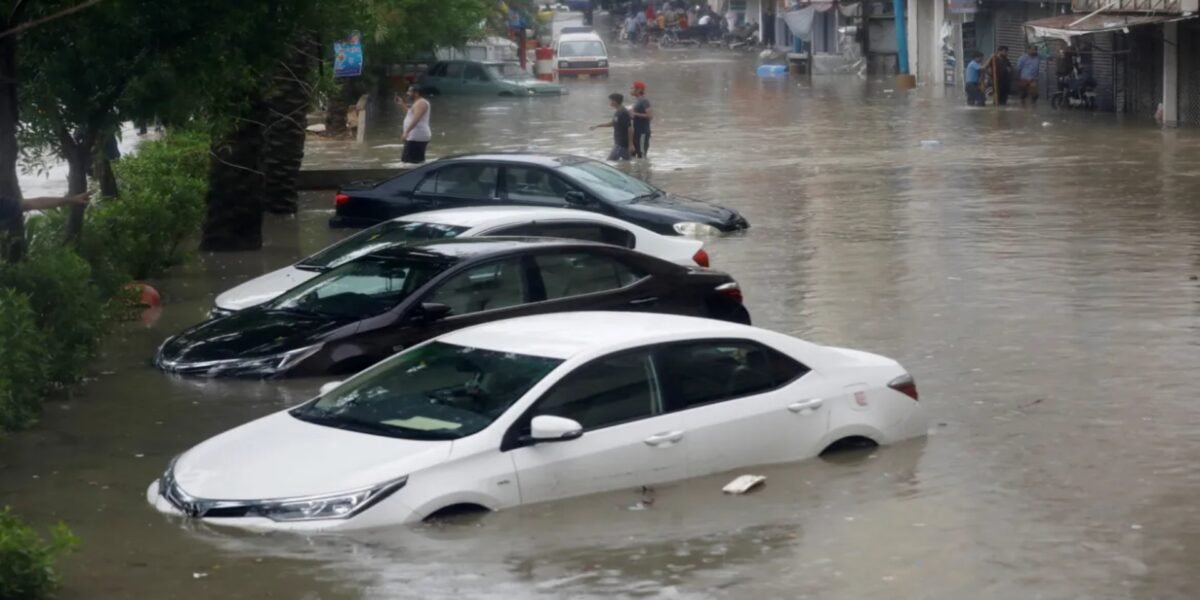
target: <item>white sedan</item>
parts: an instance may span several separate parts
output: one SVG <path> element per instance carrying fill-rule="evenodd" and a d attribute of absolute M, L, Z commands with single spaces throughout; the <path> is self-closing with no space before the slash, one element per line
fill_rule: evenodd
<path fill-rule="evenodd" d="M 503 236 L 529 236 L 580 239 L 622 246 L 678 264 L 709 267 L 709 259 L 701 241 L 684 237 L 664 236 L 634 224 L 593 212 L 573 209 L 514 206 L 458 208 L 410 214 L 369 228 L 301 260 L 297 263 L 263 275 L 225 291 L 216 298 L 213 316 L 220 316 L 266 302 L 327 270 L 384 246 L 412 241 L 454 237 Z"/>
<path fill-rule="evenodd" d="M 239 527 L 286 529 L 353 529 L 417 521 L 445 510 L 496 509 L 598 492 L 651 485 L 756 465 L 803 460 L 845 441 L 886 444 L 926 434 L 927 425 L 913 378 L 896 361 L 866 352 L 822 346 L 758 328 L 705 319 L 655 314 L 590 312 L 553 314 L 499 321 L 453 332 L 394 356 L 342 383 L 326 384 L 318 398 L 215 436 L 178 456 L 147 491 L 148 500 L 161 511 Z"/>

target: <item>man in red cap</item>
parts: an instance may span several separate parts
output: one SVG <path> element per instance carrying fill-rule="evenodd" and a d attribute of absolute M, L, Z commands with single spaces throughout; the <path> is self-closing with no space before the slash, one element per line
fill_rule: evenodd
<path fill-rule="evenodd" d="M 640 80 L 633 83 L 631 93 L 636 100 L 631 112 L 634 137 L 633 143 L 634 147 L 633 158 L 646 158 L 648 151 L 651 134 L 651 122 L 654 116 L 654 112 L 650 102 L 645 96 L 646 84 Z"/>

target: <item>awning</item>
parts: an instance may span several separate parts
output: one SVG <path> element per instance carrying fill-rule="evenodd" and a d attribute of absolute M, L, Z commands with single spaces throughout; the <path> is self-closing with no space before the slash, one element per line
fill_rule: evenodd
<path fill-rule="evenodd" d="M 1033 37 L 1037 39 L 1060 39 L 1070 44 L 1072 37 L 1090 34 L 1122 30 L 1131 27 L 1164 23 L 1194 18 L 1195 14 L 1173 15 L 1154 15 L 1099 13 L 1087 15 L 1077 14 L 1058 15 L 1025 23 L 1025 27 L 1032 31 Z"/>

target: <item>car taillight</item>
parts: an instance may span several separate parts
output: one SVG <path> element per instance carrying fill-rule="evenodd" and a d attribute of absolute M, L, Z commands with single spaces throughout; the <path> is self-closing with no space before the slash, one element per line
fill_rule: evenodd
<path fill-rule="evenodd" d="M 905 374 L 896 378 L 889 382 L 888 387 L 894 390 L 904 394 L 916 401 L 919 401 L 919 393 L 914 378 L 909 374 Z"/>
<path fill-rule="evenodd" d="M 704 267 L 710 267 L 710 260 L 709 256 L 705 250 L 702 248 L 696 252 L 692 258 L 699 266 Z"/>
<path fill-rule="evenodd" d="M 731 282 L 717 286 L 716 291 L 721 294 L 735 301 L 740 304 L 743 303 L 744 298 L 740 286 L 737 282 Z"/>
<path fill-rule="evenodd" d="M 339 193 L 335 195 L 335 206 L 342 206 L 349 202 L 350 198 L 347 194 Z"/>

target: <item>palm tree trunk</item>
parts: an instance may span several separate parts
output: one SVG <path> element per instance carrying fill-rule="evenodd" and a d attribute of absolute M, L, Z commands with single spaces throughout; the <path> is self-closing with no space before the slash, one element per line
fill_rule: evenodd
<path fill-rule="evenodd" d="M 291 214 L 297 212 L 297 194 L 296 183 L 303 160 L 308 110 L 312 95 L 311 81 L 316 61 L 317 48 L 315 37 L 309 32 L 302 32 L 295 40 L 286 60 L 282 62 L 266 100 L 268 119 L 264 130 L 265 142 L 263 165 L 265 175 L 264 210 L 278 214 Z"/>
<path fill-rule="evenodd" d="M 265 180 L 262 168 L 263 132 L 268 109 L 262 97 L 251 100 L 237 126 L 213 146 L 209 177 L 209 190 L 207 196 L 208 211 L 202 234 L 201 249 L 209 251 L 232 251 L 260 249 L 262 245 L 263 195 Z"/>
<path fill-rule="evenodd" d="M 20 215 L 21 191 L 17 174 L 18 146 L 16 138 L 19 116 L 16 78 L 17 36 L 6 36 L 0 39 L 0 203 L 11 203 L 17 206 L 0 206 L 0 214 Z M 0 221 L 0 260 L 8 262 L 19 260 L 24 250 L 24 221 L 22 216 Z M 6 22 L 3 27 L 9 28 Z"/>

